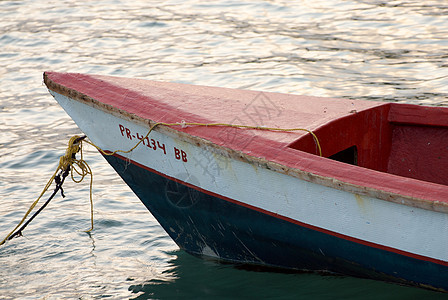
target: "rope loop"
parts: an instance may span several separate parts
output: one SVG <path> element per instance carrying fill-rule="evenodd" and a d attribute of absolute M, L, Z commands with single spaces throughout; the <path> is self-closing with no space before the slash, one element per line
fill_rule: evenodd
<path fill-rule="evenodd" d="M 62 186 L 65 178 L 71 171 L 71 177 L 74 182 L 79 183 L 88 175 L 90 175 L 90 194 L 91 216 L 91 228 L 85 232 L 90 232 L 93 228 L 93 205 L 92 196 L 93 174 L 88 164 L 84 161 L 82 153 L 82 142 L 87 136 L 83 136 L 81 137 L 76 135 L 71 137 L 64 155 L 60 157 L 58 166 L 53 174 L 36 200 L 31 205 L 19 223 L 0 243 L 0 245 L 4 244 L 6 241 L 11 239 L 16 236 L 20 236 L 22 231 L 37 214 L 46 206 L 59 189 L 64 197 Z M 44 205 L 25 223 L 27 218 L 51 186 L 53 182 L 56 182 L 56 187 L 53 193 Z M 77 180 L 74 177 L 73 172 L 75 172 L 82 177 Z M 81 154 L 81 159 L 76 159 L 76 155 L 79 151 Z M 18 230 L 17 229 L 21 226 L 23 227 Z M 77 166 L 80 170 L 79 172 Z"/>
<path fill-rule="evenodd" d="M 91 141 L 85 140 L 86 136 L 80 136 L 76 135 L 70 138 L 67 148 L 64 155 L 60 157 L 58 166 L 50 179 L 39 196 L 31 205 L 20 222 L 0 243 L 0 246 L 12 238 L 21 235 L 22 231 L 41 210 L 46 206 L 59 189 L 64 198 L 62 186 L 65 178 L 70 171 L 71 180 L 77 183 L 82 182 L 86 176 L 90 175 L 90 194 L 91 228 L 85 232 L 89 232 L 93 230 L 93 201 L 92 197 L 93 179 L 93 173 L 90 167 L 83 157 L 83 150 L 82 146 L 83 142 L 91 145 L 104 155 L 113 155 L 119 152 L 124 153 L 130 153 L 135 149 L 148 137 L 155 127 L 162 125 L 170 127 L 175 126 L 181 126 L 181 128 L 185 128 L 189 126 L 203 126 L 207 127 L 218 126 L 259 130 L 276 131 L 288 132 L 297 131 L 306 131 L 312 136 L 316 144 L 320 156 L 322 156 L 322 150 L 317 136 L 310 130 L 302 128 L 274 128 L 262 126 L 239 125 L 223 123 L 205 123 L 185 122 L 183 119 L 181 122 L 175 123 L 151 122 L 149 130 L 145 136 L 129 150 L 116 150 L 112 152 L 103 150 Z M 48 190 L 54 181 L 56 182 L 56 187 L 53 193 L 44 205 L 17 231 L 16 230 L 24 223 L 28 216 L 38 203 L 42 197 Z M 80 153 L 80 158 L 76 159 L 76 153 Z M 75 179 L 75 174 L 80 177 Z"/>

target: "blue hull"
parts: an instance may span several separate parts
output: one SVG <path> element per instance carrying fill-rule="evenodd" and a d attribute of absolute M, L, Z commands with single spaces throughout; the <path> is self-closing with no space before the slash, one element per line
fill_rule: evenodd
<path fill-rule="evenodd" d="M 289 269 L 325 271 L 354 276 L 388 281 L 410 285 L 416 285 L 448 291 L 448 266 L 443 265 L 395 250 L 346 237 L 259 209 L 251 207 L 232 199 L 228 199 L 203 190 L 195 186 L 178 181 L 137 164 L 126 161 L 117 156 L 104 156 L 108 161 L 131 188 L 180 248 L 194 255 L 202 255 L 215 256 L 221 260 L 242 264 L 249 264 Z"/>

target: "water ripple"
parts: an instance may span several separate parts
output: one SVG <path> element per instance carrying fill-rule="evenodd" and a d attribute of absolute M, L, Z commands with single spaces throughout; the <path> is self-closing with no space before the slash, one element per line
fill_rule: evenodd
<path fill-rule="evenodd" d="M 81 132 L 55 102 L 42 84 L 42 72 L 47 70 L 95 73 L 208 85 L 312 95 L 448 106 L 448 6 L 444 0 L 406 0 L 382 1 L 378 0 L 230 1 L 123 1 L 103 0 L 82 2 L 70 0 L 60 1 L 0 1 L 0 193 L 1 197 L 0 236 L 12 229 L 41 190 L 54 169 L 69 137 Z M 66 185 L 66 198 L 53 201 L 47 210 L 33 222 L 23 238 L 13 240 L 0 248 L 0 298 L 108 298 L 119 299 L 133 296 L 145 298 L 193 296 L 226 298 L 229 289 L 241 296 L 251 296 L 254 289 L 265 292 L 259 296 L 275 297 L 282 292 L 288 297 L 301 293 L 312 299 L 329 299 L 335 295 L 345 298 L 359 298 L 367 293 L 383 299 L 391 295 L 405 296 L 415 293 L 429 297 L 435 294 L 390 285 L 347 278 L 328 279 L 317 276 L 253 274 L 200 261 L 181 252 L 123 182 L 92 148 L 85 153 L 95 173 L 95 203 L 96 229 L 91 235 L 83 232 L 89 225 L 88 186 Z M 215 284 L 216 280 L 225 282 L 225 289 Z"/>

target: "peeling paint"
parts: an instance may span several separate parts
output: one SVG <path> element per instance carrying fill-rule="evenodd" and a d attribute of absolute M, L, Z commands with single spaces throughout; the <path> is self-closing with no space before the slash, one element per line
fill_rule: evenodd
<path fill-rule="evenodd" d="M 206 245 L 202 248 L 201 253 L 202 255 L 210 257 L 217 258 L 219 259 L 220 258 L 218 254 L 211 248 L 208 245 L 204 244 Z"/>
<path fill-rule="evenodd" d="M 416 207 L 432 211 L 448 213 L 448 202 L 431 198 L 432 194 L 419 195 L 415 196 L 409 194 L 405 191 L 399 193 L 393 193 L 377 187 L 368 187 L 353 183 L 346 180 L 340 180 L 330 177 L 302 170 L 292 166 L 287 166 L 282 163 L 270 161 L 262 157 L 257 157 L 251 153 L 250 154 L 240 151 L 235 150 L 219 145 L 198 136 L 191 135 L 185 132 L 166 126 L 157 126 L 154 130 L 182 142 L 189 144 L 194 144 L 213 153 L 217 153 L 226 157 L 248 163 L 252 165 L 257 164 L 258 167 L 267 169 L 303 180 L 325 186 L 348 192 L 371 197 L 408 206 Z M 149 127 L 156 122 L 101 102 L 73 89 L 64 86 L 56 82 L 49 78 L 49 73 L 44 73 L 44 82 L 50 90 L 60 94 L 71 98 L 125 120 L 130 120 L 134 123 L 142 126 Z"/>
<path fill-rule="evenodd" d="M 356 201 L 358 205 L 358 206 L 363 213 L 366 213 L 366 207 L 365 202 L 362 196 L 358 194 L 354 194 Z"/>

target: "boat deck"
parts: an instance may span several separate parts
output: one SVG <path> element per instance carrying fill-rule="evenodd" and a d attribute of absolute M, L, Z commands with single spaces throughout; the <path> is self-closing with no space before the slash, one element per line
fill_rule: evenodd
<path fill-rule="evenodd" d="M 288 168 L 282 172 L 288 173 L 292 170 L 299 170 L 303 178 L 339 188 L 342 184 L 360 194 L 365 194 L 397 202 L 403 202 L 401 197 L 424 200 L 420 206 L 429 209 L 440 206 L 439 210 L 448 211 L 448 108 L 419 106 L 393 103 L 327 98 L 211 87 L 94 75 L 46 72 L 44 78 L 48 87 L 56 92 L 65 94 L 107 111 L 149 121 L 172 123 L 180 122 L 221 123 L 282 128 L 303 128 L 313 131 L 319 139 L 324 157 L 318 157 L 316 144 L 311 135 L 305 131 L 291 132 L 279 132 L 223 127 L 190 126 L 176 130 L 257 159 L 259 163 L 266 162 Z"/>

